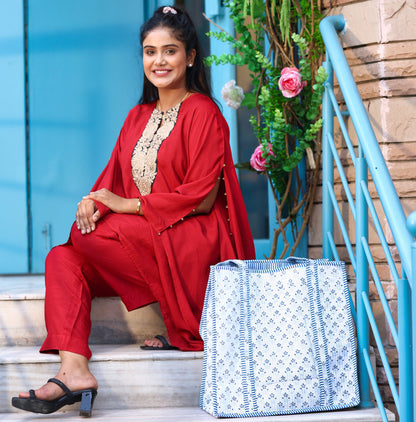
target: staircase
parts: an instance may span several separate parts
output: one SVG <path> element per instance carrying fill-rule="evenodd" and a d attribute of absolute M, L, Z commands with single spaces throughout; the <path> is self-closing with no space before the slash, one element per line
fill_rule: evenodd
<path fill-rule="evenodd" d="M 100 387 L 93 411 L 93 419 L 99 421 L 153 421 L 184 422 L 215 421 L 213 417 L 199 409 L 199 392 L 202 369 L 202 352 L 158 351 L 143 351 L 138 346 L 144 339 L 165 331 L 164 324 L 157 306 L 153 305 L 128 313 L 118 298 L 99 298 L 94 300 L 92 312 L 93 326 L 90 341 L 93 354 L 90 364 L 91 369 L 98 381 Z M 58 356 L 38 354 L 38 349 L 45 335 L 43 318 L 44 284 L 43 276 L 0 276 L 0 408 L 0 421 L 23 421 L 86 420 L 78 416 L 79 403 L 51 415 L 37 415 L 20 411 L 10 406 L 10 399 L 19 392 L 38 387 L 57 372 L 59 361 Z M 382 421 L 377 408 L 369 408 L 324 413 L 254 418 L 244 418 L 245 421 L 309 421 Z M 388 421 L 394 421 L 394 415 L 388 411 Z"/>

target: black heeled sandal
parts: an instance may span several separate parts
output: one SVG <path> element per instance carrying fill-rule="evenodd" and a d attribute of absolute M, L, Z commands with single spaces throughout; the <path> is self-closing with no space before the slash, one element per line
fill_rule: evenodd
<path fill-rule="evenodd" d="M 55 400 L 48 401 L 46 400 L 41 400 L 36 397 L 34 390 L 29 390 L 30 396 L 29 398 L 12 397 L 12 405 L 17 408 L 35 413 L 49 414 L 55 412 L 64 406 L 76 403 L 77 402 L 81 402 L 80 411 L 80 416 L 89 417 L 91 416 L 93 404 L 97 394 L 97 390 L 93 389 L 86 389 L 73 392 L 62 382 L 56 378 L 52 378 L 47 381 L 52 382 L 58 385 L 65 393 L 65 395 Z"/>

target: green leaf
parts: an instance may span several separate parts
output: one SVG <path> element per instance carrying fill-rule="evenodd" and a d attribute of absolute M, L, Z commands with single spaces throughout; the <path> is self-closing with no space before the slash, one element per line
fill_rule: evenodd
<path fill-rule="evenodd" d="M 252 93 L 246 93 L 244 98 L 241 104 L 241 106 L 247 106 L 248 109 L 252 109 L 256 107 L 256 94 Z"/>

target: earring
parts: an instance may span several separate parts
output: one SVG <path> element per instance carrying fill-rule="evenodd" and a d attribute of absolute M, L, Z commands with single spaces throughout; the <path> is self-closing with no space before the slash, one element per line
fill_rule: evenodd
<path fill-rule="evenodd" d="M 189 62 L 188 67 L 192 67 L 193 65 L 194 64 L 190 63 Z"/>

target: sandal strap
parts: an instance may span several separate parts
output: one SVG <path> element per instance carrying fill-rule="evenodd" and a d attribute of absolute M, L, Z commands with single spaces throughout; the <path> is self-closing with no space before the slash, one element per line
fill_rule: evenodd
<path fill-rule="evenodd" d="M 48 381 L 56 384 L 62 389 L 69 398 L 73 398 L 73 395 L 69 388 L 61 381 L 55 378 L 50 378 Z"/>
<path fill-rule="evenodd" d="M 170 345 L 166 339 L 163 335 L 156 335 L 155 338 L 161 341 L 163 346 L 163 347 L 168 348 Z"/>
<path fill-rule="evenodd" d="M 30 398 L 32 399 L 36 399 L 35 391 L 32 389 L 29 390 Z"/>

